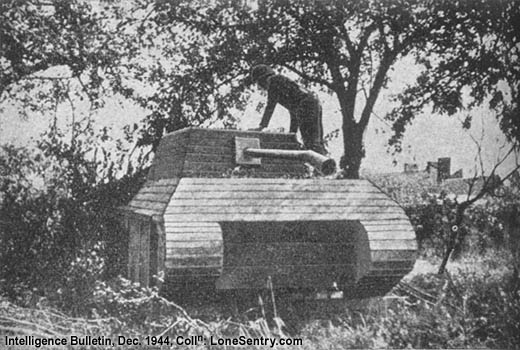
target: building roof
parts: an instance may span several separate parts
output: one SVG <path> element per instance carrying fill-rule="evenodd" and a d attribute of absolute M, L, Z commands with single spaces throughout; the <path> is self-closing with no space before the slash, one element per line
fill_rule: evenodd
<path fill-rule="evenodd" d="M 444 192 L 448 197 L 455 198 L 459 201 L 463 201 L 473 197 L 482 189 L 484 182 L 484 178 L 480 177 L 475 179 L 469 178 L 448 178 L 438 183 L 437 177 L 426 171 L 416 171 L 418 172 L 377 174 L 365 175 L 368 180 L 403 206 L 426 203 L 429 198 L 433 195 L 439 195 Z"/>

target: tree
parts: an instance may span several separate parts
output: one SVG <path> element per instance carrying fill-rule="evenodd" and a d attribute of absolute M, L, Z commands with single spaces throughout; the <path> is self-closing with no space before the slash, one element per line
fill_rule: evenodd
<path fill-rule="evenodd" d="M 417 62 L 424 68 L 413 86 L 409 86 L 404 92 L 395 97 L 399 104 L 387 117 L 393 122 L 394 135 L 390 143 L 399 147 L 400 139 L 405 131 L 406 125 L 411 123 L 417 114 L 426 107 L 432 107 L 434 112 L 443 113 L 450 115 L 486 104 L 494 111 L 504 133 L 512 143 L 519 147 L 520 137 L 520 62 L 518 58 L 520 54 L 520 4 L 515 1 L 493 1 L 479 0 L 475 1 L 444 2 L 442 14 L 438 19 L 439 35 L 432 36 L 425 50 L 416 53 Z M 464 125 L 467 129 L 471 124 L 471 116 L 467 116 Z"/>
<path fill-rule="evenodd" d="M 446 235 L 445 249 L 443 253 L 442 260 L 439 266 L 438 273 L 443 274 L 446 270 L 446 266 L 458 243 L 464 238 L 466 231 L 464 223 L 468 210 L 479 201 L 487 197 L 490 198 L 501 196 L 500 191 L 505 192 L 506 196 L 514 196 L 511 192 L 510 188 L 514 188 L 517 184 L 515 184 L 519 175 L 520 165 L 519 151 L 518 146 L 514 144 L 509 146 L 504 153 L 500 155 L 493 167 L 487 172 L 485 171 L 481 153 L 482 149 L 478 140 L 474 139 L 478 149 L 476 162 L 481 167 L 476 166 L 476 171 L 473 177 L 468 180 L 468 189 L 466 198 L 461 201 L 457 200 L 443 199 L 449 209 L 449 214 L 447 215 L 449 231 Z M 514 161 L 513 166 L 508 169 L 504 169 L 503 165 L 506 161 L 513 159 Z M 518 254 L 516 246 L 510 246 L 514 256 Z M 511 203 L 516 199 L 506 198 L 506 202 Z M 501 176 L 497 175 L 501 169 L 505 173 Z M 517 271 L 515 265 L 515 278 L 518 278 Z M 510 218 L 503 218 L 506 223 Z"/>
<path fill-rule="evenodd" d="M 393 142 L 396 146 L 406 124 L 428 103 L 423 103 L 415 109 L 407 108 L 412 105 L 410 94 L 415 91 L 417 96 L 427 100 L 427 91 L 423 89 L 426 79 L 431 80 L 431 88 L 441 93 L 448 93 L 444 90 L 445 82 L 438 77 L 445 69 L 444 61 L 452 62 L 448 77 L 461 86 L 475 85 L 478 79 L 469 80 L 458 75 L 458 66 L 465 65 L 464 60 L 452 60 L 459 55 L 476 52 L 474 59 L 475 63 L 481 58 L 478 44 L 487 37 L 497 38 L 494 48 L 511 44 L 511 34 L 501 35 L 510 23 L 509 13 L 518 7 L 514 1 L 502 1 L 496 10 L 491 10 L 495 4 L 488 1 L 468 2 L 405 0 L 379 3 L 371 1 L 295 1 L 260 0 L 242 3 L 226 1 L 193 3 L 189 2 L 161 3 L 151 8 L 149 19 L 158 28 L 171 32 L 174 25 L 187 31 L 192 39 L 188 53 L 197 52 L 202 58 L 197 62 L 192 86 L 196 81 L 214 88 L 231 87 L 232 97 L 217 109 L 223 116 L 233 108 L 240 95 L 249 68 L 257 63 L 269 63 L 295 74 L 308 84 L 336 95 L 342 116 L 344 152 L 341 164 L 347 178 L 357 178 L 364 154 L 363 135 L 368 125 L 381 92 L 386 87 L 389 75 L 395 63 L 403 57 L 414 55 L 418 63 L 427 67 L 414 85 L 399 95 L 403 106 L 394 110 L 389 116 L 396 132 Z M 435 110 L 453 113 L 458 107 L 453 104 L 452 97 L 436 99 Z M 201 91 L 205 99 L 218 103 L 215 99 L 225 96 L 214 91 Z M 196 51 L 193 44 L 195 38 L 206 38 Z M 492 93 L 491 88 L 476 92 L 484 98 Z M 486 50 L 489 63 L 499 53 Z M 434 53 L 439 62 L 427 58 Z M 239 79 L 238 87 L 234 79 Z M 200 87 L 194 91 L 201 92 Z"/>
<path fill-rule="evenodd" d="M 116 6 L 103 3 L 96 10 L 89 2 L 77 1 L 64 1 L 58 0 L 47 2 L 20 0 L 10 0 L 2 2 L 0 16 L 0 63 L 2 68 L 0 72 L 0 100 L 12 99 L 23 102 L 28 100 L 27 96 L 39 89 L 38 101 L 41 109 L 41 101 L 55 96 L 54 100 L 62 98 L 63 85 L 74 81 L 84 95 L 97 107 L 102 102 L 102 94 L 106 88 L 106 80 L 117 80 L 120 66 L 123 64 L 121 52 L 126 52 L 129 56 L 132 42 L 120 29 L 122 18 L 122 10 Z"/>

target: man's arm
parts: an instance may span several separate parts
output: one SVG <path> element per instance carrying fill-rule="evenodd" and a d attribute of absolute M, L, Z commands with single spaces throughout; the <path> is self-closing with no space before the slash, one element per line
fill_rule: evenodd
<path fill-rule="evenodd" d="M 273 93 L 269 90 L 267 104 L 264 111 L 262 119 L 260 124 L 260 128 L 267 128 L 277 103 L 277 100 L 273 97 Z"/>

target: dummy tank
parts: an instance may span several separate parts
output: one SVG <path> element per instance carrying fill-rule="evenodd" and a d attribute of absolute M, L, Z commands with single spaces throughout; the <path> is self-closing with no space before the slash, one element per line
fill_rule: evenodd
<path fill-rule="evenodd" d="M 301 291 L 322 291 L 334 288 L 342 291 L 345 298 L 354 298 L 384 295 L 413 268 L 417 247 L 415 234 L 409 220 L 400 206 L 366 180 L 349 180 L 320 177 L 309 178 L 308 162 L 322 173 L 331 173 L 335 167 L 334 161 L 316 153 L 302 150 L 294 134 L 188 128 L 164 136 L 157 150 L 145 184 L 122 211 L 122 221 L 128 233 L 128 278 L 147 286 L 155 282 L 154 276 L 162 276 L 162 288 L 209 284 L 221 290 L 262 289 L 269 283 L 273 288 Z"/>

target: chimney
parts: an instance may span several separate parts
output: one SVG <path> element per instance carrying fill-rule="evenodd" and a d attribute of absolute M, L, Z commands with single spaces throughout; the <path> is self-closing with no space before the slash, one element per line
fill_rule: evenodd
<path fill-rule="evenodd" d="M 451 175 L 450 178 L 463 178 L 463 169 L 460 169 L 458 170 Z"/>
<path fill-rule="evenodd" d="M 404 166 L 404 173 L 410 173 L 417 172 L 418 170 L 418 165 L 415 163 L 405 163 Z"/>
<path fill-rule="evenodd" d="M 449 157 L 445 157 L 441 158 L 438 158 L 438 163 L 437 161 L 438 168 L 437 177 L 437 181 L 440 182 L 450 177 L 451 165 L 451 158 Z"/>

